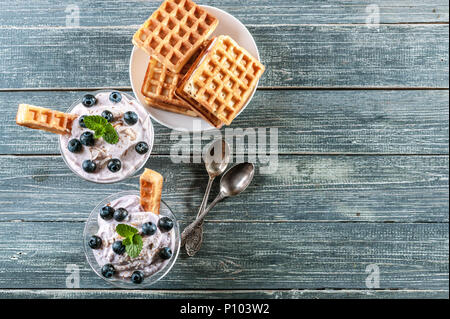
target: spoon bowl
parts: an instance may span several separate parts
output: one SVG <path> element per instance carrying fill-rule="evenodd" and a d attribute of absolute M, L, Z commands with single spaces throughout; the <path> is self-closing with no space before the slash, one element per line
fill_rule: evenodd
<path fill-rule="evenodd" d="M 221 179 L 220 184 L 220 192 L 226 197 L 233 196 L 237 195 L 246 189 L 252 180 L 254 176 L 254 165 L 251 163 L 241 163 L 236 165 L 231 168 L 225 173 Z"/>
<path fill-rule="evenodd" d="M 227 167 L 230 160 L 230 149 L 228 143 L 223 139 L 217 139 L 210 144 L 206 149 L 203 155 L 203 159 L 205 163 L 205 166 L 210 178 L 216 177 L 223 173 Z"/>

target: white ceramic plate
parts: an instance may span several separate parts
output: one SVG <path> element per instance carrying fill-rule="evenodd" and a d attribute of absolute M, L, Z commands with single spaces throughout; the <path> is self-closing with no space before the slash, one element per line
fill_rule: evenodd
<path fill-rule="evenodd" d="M 191 132 L 209 130 L 214 128 L 204 120 L 170 112 L 147 106 L 144 97 L 141 92 L 141 88 L 149 60 L 149 56 L 143 50 L 133 47 L 130 59 L 130 80 L 134 94 L 139 102 L 147 109 L 153 119 L 159 123 L 169 128 L 180 131 L 186 131 Z M 259 60 L 259 53 L 255 42 L 252 36 L 246 27 L 237 19 L 225 11 L 210 6 L 202 5 L 201 7 L 209 12 L 219 19 L 219 23 L 212 36 L 224 35 L 228 35 L 234 39 L 237 43 L 243 47 Z M 238 115 L 242 112 L 252 99 L 256 89 L 255 89 L 244 106 L 241 110 Z"/>

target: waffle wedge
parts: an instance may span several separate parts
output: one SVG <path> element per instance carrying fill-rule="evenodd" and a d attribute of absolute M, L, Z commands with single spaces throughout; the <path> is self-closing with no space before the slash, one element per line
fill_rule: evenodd
<path fill-rule="evenodd" d="M 166 67 L 153 57 L 150 57 L 149 65 L 148 66 L 141 90 L 142 95 L 143 94 L 148 105 L 154 107 L 164 110 L 194 117 L 198 115 L 190 108 L 189 104 L 175 96 L 175 90 L 182 76 L 182 73 L 173 73 L 166 68 Z"/>
<path fill-rule="evenodd" d="M 218 19 L 213 16 L 190 0 L 166 0 L 161 5 L 135 33 L 132 41 L 134 45 L 140 48 L 156 58 L 170 70 L 175 73 L 179 73 L 195 52 L 200 46 L 211 34 L 218 25 Z"/>
<path fill-rule="evenodd" d="M 144 210 L 150 212 L 157 214 L 159 214 L 161 197 L 162 190 L 163 184 L 163 179 L 162 175 L 155 171 L 146 168 L 140 177 L 140 203 Z"/>
<path fill-rule="evenodd" d="M 148 105 L 162 110 L 180 114 L 189 116 L 193 117 L 197 117 L 197 113 L 190 108 L 189 106 L 183 105 L 178 105 L 165 103 L 157 100 L 153 100 L 149 98 L 145 97 L 145 100 Z M 181 102 L 183 102 L 182 99 Z"/>
<path fill-rule="evenodd" d="M 67 134 L 71 132 L 73 122 L 79 115 L 65 113 L 41 107 L 25 104 L 19 104 L 18 111 L 16 117 L 16 123 L 19 125 L 35 129 L 39 129 L 58 134 Z"/>
<path fill-rule="evenodd" d="M 207 46 L 182 80 L 175 93 L 190 104 L 192 109 L 216 127 L 221 127 L 216 124 L 223 122 L 225 124 L 230 125 L 233 120 L 251 95 L 264 71 L 265 67 L 260 62 L 228 36 L 220 36 L 211 40 L 211 43 Z"/>

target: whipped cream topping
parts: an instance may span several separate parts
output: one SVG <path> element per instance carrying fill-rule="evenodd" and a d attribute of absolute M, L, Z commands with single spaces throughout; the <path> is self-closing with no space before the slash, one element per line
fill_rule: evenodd
<path fill-rule="evenodd" d="M 109 144 L 101 138 L 95 140 L 94 146 L 87 146 L 83 145 L 81 151 L 77 153 L 73 153 L 68 150 L 68 142 L 72 139 L 79 139 L 82 133 L 86 131 L 92 131 L 79 125 L 78 118 L 73 122 L 71 134 L 61 135 L 60 140 L 61 150 L 66 161 L 73 171 L 88 180 L 95 182 L 105 183 L 115 182 L 123 179 L 132 174 L 144 164 L 150 155 L 150 150 L 144 154 L 137 153 L 135 149 L 135 145 L 140 142 L 146 142 L 151 149 L 153 134 L 151 121 L 149 116 L 144 108 L 134 100 L 130 100 L 123 93 L 121 102 L 113 102 L 108 99 L 111 92 L 101 92 L 95 95 L 97 103 L 91 107 L 85 107 L 81 102 L 74 107 L 70 113 L 80 116 L 87 115 L 99 115 L 106 110 L 112 112 L 115 120 L 111 123 L 115 128 L 119 136 L 119 142 L 116 144 Z M 123 114 L 128 111 L 132 111 L 136 113 L 139 118 L 137 123 L 133 125 L 126 124 L 123 120 Z M 107 162 L 111 159 L 120 159 L 122 167 L 118 172 L 111 172 L 107 167 Z M 92 173 L 88 173 L 83 170 L 82 163 L 86 160 L 92 160 L 97 166 L 96 170 Z"/>
<path fill-rule="evenodd" d="M 174 229 L 167 231 L 161 231 L 158 226 L 156 233 L 150 236 L 142 235 L 143 243 L 143 247 L 141 252 L 137 258 L 130 258 L 126 252 L 121 255 L 115 253 L 112 249 L 112 244 L 117 240 L 123 240 L 117 233 L 115 229 L 118 224 L 127 224 L 135 228 L 140 232 L 144 223 L 151 222 L 157 225 L 160 216 L 151 212 L 145 212 L 141 206 L 139 196 L 135 195 L 127 195 L 111 202 L 110 206 L 117 210 L 119 208 L 124 208 L 128 211 L 128 215 L 124 221 L 118 222 L 113 219 L 109 220 L 105 220 L 98 216 L 98 224 L 99 228 L 97 234 L 102 240 L 102 244 L 101 248 L 92 251 L 100 267 L 108 263 L 113 265 L 116 271 L 115 278 L 127 279 L 130 278 L 133 272 L 139 270 L 143 272 L 145 277 L 152 275 L 163 268 L 169 263 L 170 259 L 165 260 L 158 256 L 159 250 L 165 247 L 169 247 L 174 253 L 175 245 L 175 233 Z"/>

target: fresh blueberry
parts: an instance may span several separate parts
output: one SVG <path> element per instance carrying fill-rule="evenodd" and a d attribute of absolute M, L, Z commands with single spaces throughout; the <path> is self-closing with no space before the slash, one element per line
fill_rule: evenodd
<path fill-rule="evenodd" d="M 113 113 L 107 110 L 104 110 L 101 114 L 101 116 L 105 118 L 108 122 L 113 122 L 114 120 L 114 118 Z"/>
<path fill-rule="evenodd" d="M 107 166 L 110 171 L 114 173 L 119 171 L 121 168 L 121 161 L 118 159 L 111 159 L 110 161 L 109 159 Z"/>
<path fill-rule="evenodd" d="M 157 228 L 155 224 L 151 222 L 147 222 L 142 225 L 142 233 L 145 235 L 149 236 L 155 234 L 155 233 L 157 230 Z"/>
<path fill-rule="evenodd" d="M 82 104 L 86 107 L 91 107 L 96 104 L 97 100 L 95 96 L 90 94 L 86 94 L 83 98 L 82 100 Z"/>
<path fill-rule="evenodd" d="M 142 283 L 142 282 L 144 279 L 144 275 L 142 271 L 134 271 L 132 274 L 131 279 L 133 283 L 138 284 Z"/>
<path fill-rule="evenodd" d="M 111 278 L 115 273 L 115 269 L 113 265 L 111 264 L 105 264 L 101 269 L 101 271 L 102 275 L 106 278 Z"/>
<path fill-rule="evenodd" d="M 159 256 L 163 259 L 170 259 L 172 255 L 172 252 L 170 248 L 169 247 L 166 247 L 162 248 L 159 252 Z"/>
<path fill-rule="evenodd" d="M 116 221 L 123 221 L 128 215 L 128 211 L 126 209 L 122 208 L 118 208 L 114 213 L 113 216 Z"/>
<path fill-rule="evenodd" d="M 120 92 L 115 91 L 111 93 L 109 97 L 110 101 L 117 103 L 121 101 L 122 100 L 122 96 Z"/>
<path fill-rule="evenodd" d="M 137 123 L 138 119 L 138 115 L 134 112 L 132 111 L 128 111 L 126 112 L 125 112 L 123 117 L 125 122 L 129 125 L 133 125 Z"/>
<path fill-rule="evenodd" d="M 144 154 L 148 152 L 149 148 L 147 143 L 142 141 L 136 144 L 135 149 L 138 154 Z"/>
<path fill-rule="evenodd" d="M 122 241 L 115 241 L 112 245 L 112 250 L 117 254 L 121 255 L 126 252 L 124 251 L 126 250 L 125 245 L 123 245 Z"/>
<path fill-rule="evenodd" d="M 68 143 L 68 150 L 73 153 L 77 153 L 81 151 L 82 147 L 80 140 L 76 139 L 71 139 Z"/>
<path fill-rule="evenodd" d="M 158 227 L 162 230 L 168 231 L 172 229 L 174 224 L 173 225 L 173 221 L 169 218 L 167 217 L 163 217 L 159 219 L 158 223 Z"/>
<path fill-rule="evenodd" d="M 92 236 L 91 236 L 88 243 L 89 247 L 93 249 L 97 249 L 101 247 L 102 243 L 102 242 L 101 238 L 95 235 L 94 235 Z"/>
<path fill-rule="evenodd" d="M 78 118 L 80 119 L 78 120 L 80 127 L 85 128 L 86 128 L 86 126 L 84 122 L 84 119 L 86 115 L 84 115 Z"/>
<path fill-rule="evenodd" d="M 81 134 L 80 139 L 81 144 L 85 145 L 86 146 L 93 146 L 95 142 L 95 141 L 93 133 L 89 131 L 86 131 Z"/>
<path fill-rule="evenodd" d="M 100 211 L 100 216 L 105 220 L 110 220 L 112 218 L 115 211 L 113 207 L 106 205 L 108 206 L 103 206 Z"/>
<path fill-rule="evenodd" d="M 96 169 L 96 165 L 93 161 L 89 160 L 84 160 L 82 164 L 82 167 L 85 172 L 90 173 L 94 172 Z"/>

